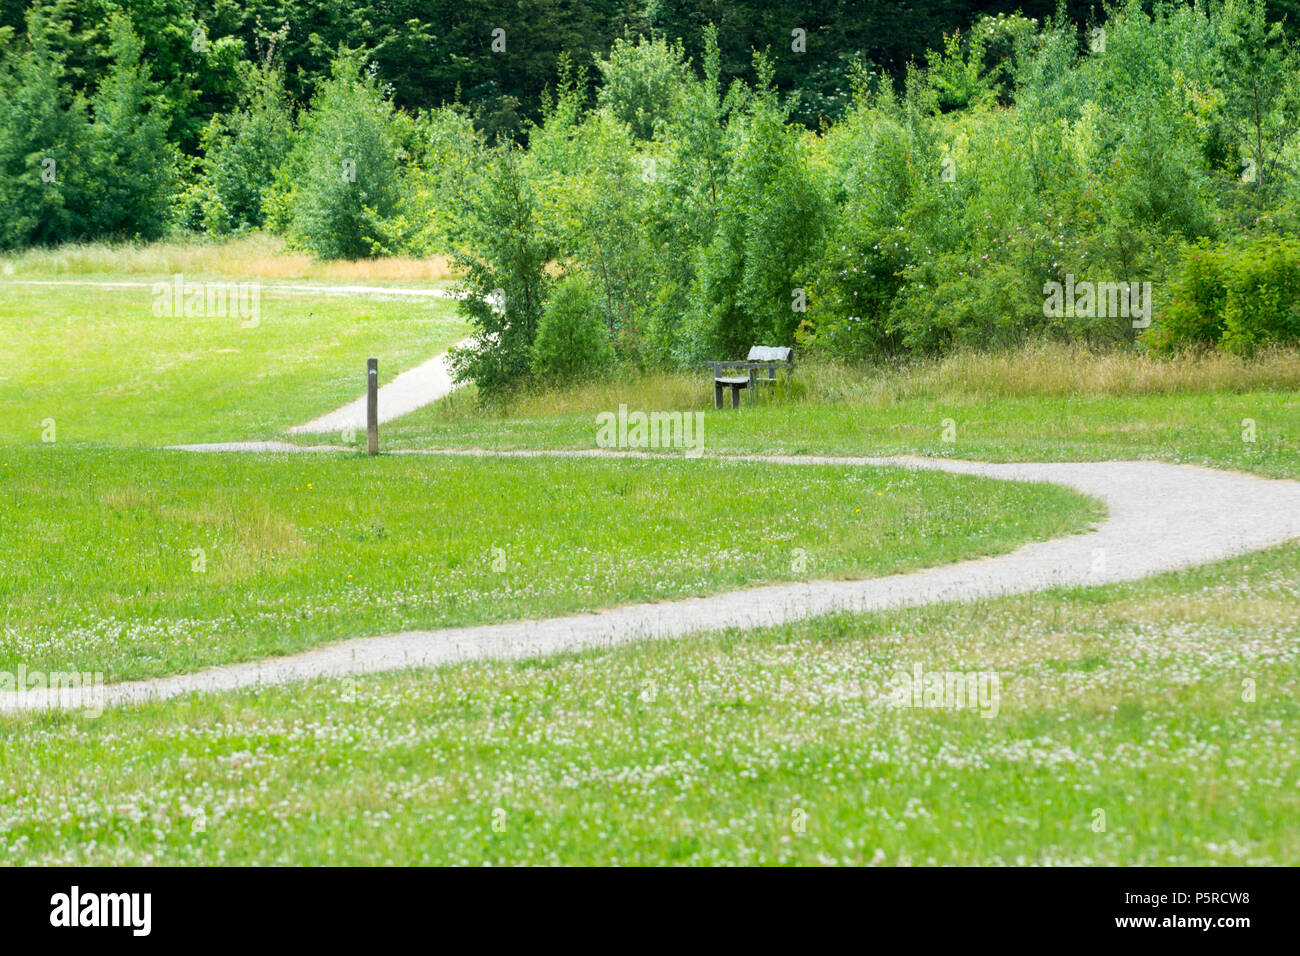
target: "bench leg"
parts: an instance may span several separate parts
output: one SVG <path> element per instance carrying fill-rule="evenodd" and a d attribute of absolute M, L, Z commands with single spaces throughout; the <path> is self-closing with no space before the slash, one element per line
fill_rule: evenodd
<path fill-rule="evenodd" d="M 723 384 L 715 381 L 715 386 L 714 405 L 715 409 L 721 409 L 723 406 Z"/>
<path fill-rule="evenodd" d="M 731 407 L 734 409 L 738 409 L 740 402 L 740 386 L 734 385 L 731 388 Z"/>

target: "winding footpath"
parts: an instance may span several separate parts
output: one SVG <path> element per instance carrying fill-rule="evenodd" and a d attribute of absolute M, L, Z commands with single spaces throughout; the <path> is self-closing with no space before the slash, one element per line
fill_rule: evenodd
<path fill-rule="evenodd" d="M 382 424 L 408 414 L 449 394 L 455 386 L 451 376 L 448 353 L 444 352 L 431 360 L 401 373 L 380 386 L 378 397 L 378 422 Z M 361 396 L 347 405 L 307 423 L 289 428 L 289 434 L 304 434 L 341 433 L 349 430 L 364 431 L 366 427 L 366 395 Z M 463 346 L 471 340 L 466 339 L 456 344 Z"/>
<path fill-rule="evenodd" d="M 756 587 L 707 597 L 624 606 L 598 612 L 541 620 L 403 633 L 348 640 L 290 656 L 212 668 L 191 674 L 108 685 L 104 703 L 110 706 L 169 698 L 196 692 L 221 692 L 307 680 L 436 666 L 477 659 L 534 657 L 731 628 L 751 629 L 837 612 L 868 612 L 940 602 L 969 601 L 1064 586 L 1086 586 L 1125 581 L 1223 559 L 1300 537 L 1300 482 L 1268 479 L 1198 467 L 1149 462 L 1029 463 L 999 464 L 919 458 L 796 457 L 755 455 L 741 460 L 793 467 L 827 464 L 873 468 L 887 466 L 936 470 L 998 479 L 1057 483 L 1103 501 L 1108 513 L 1093 531 L 1025 545 L 1007 554 L 870 580 L 809 582 Z M 184 452 L 278 451 L 321 454 L 332 450 L 266 442 L 183 447 Z M 497 456 L 631 457 L 637 453 L 601 451 L 508 452 L 440 451 L 408 454 Z M 49 693 L 0 693 L 0 711 L 32 710 L 60 706 Z"/>
<path fill-rule="evenodd" d="M 451 378 L 448 355 L 444 352 L 430 360 L 406 371 L 381 386 L 379 397 L 379 423 L 391 421 L 448 395 L 455 386 Z M 402 299 L 407 298 L 457 298 L 460 293 L 442 288 L 382 286 L 358 284 L 321 284 L 290 281 L 270 281 L 259 284 L 269 294 L 316 295 Z M 307 423 L 289 428 L 289 434 L 311 434 L 342 433 L 350 430 L 364 430 L 366 423 L 366 399 L 364 395 L 347 405 Z M 153 288 L 157 282 L 144 280 L 46 280 L 5 278 L 3 284 L 9 285 L 52 286 L 102 288 Z M 463 339 L 456 346 L 465 346 L 471 339 Z M 257 448 L 255 442 L 252 450 L 278 450 Z"/>
<path fill-rule="evenodd" d="M 807 582 L 756 587 L 706 597 L 633 605 L 543 620 L 409 632 L 348 640 L 293 655 L 211 668 L 196 673 L 107 685 L 103 702 L 110 706 L 171 698 L 195 692 L 219 692 L 484 659 L 527 658 L 731 628 L 752 629 L 838 612 L 869 612 L 941 602 L 969 601 L 1054 588 L 1123 582 L 1215 561 L 1300 538 L 1300 482 L 1268 479 L 1207 468 L 1152 462 L 1018 463 L 996 464 L 943 459 L 752 455 L 736 460 L 785 466 L 830 465 L 927 469 L 1005 480 L 1055 483 L 1101 500 L 1108 514 L 1091 532 L 1025 545 L 1007 554 L 867 580 Z M 384 384 L 379 391 L 380 421 L 387 421 L 441 398 L 453 389 L 444 353 Z M 303 446 L 275 440 L 175 446 L 183 453 L 339 453 L 351 449 L 330 445 Z M 516 451 L 442 450 L 392 452 L 402 454 L 514 457 L 664 457 L 617 451 Z M 291 433 L 324 433 L 364 427 L 364 397 L 313 421 L 290 429 Z M 444 290 L 284 284 L 279 291 L 349 295 L 446 296 Z M 66 707 L 54 691 L 0 691 L 0 714 Z M 32 282 L 23 284 L 149 285 L 141 282 Z"/>

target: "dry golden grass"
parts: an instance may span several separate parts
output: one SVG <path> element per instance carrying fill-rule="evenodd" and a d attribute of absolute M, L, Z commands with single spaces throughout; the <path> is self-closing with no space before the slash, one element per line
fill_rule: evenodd
<path fill-rule="evenodd" d="M 698 374 L 675 372 L 644 372 L 618 376 L 555 390 L 524 391 L 515 397 L 509 407 L 510 416 L 525 418 L 617 408 L 620 403 L 634 403 L 636 408 L 687 409 L 698 407 L 702 400 L 701 383 L 708 369 Z"/>
<path fill-rule="evenodd" d="M 962 352 L 939 359 L 866 367 L 815 361 L 800 365 L 793 390 L 784 399 L 814 403 L 880 406 L 911 399 L 964 399 L 1087 396 L 1121 397 L 1150 395 L 1300 389 L 1300 348 L 1265 351 L 1249 359 L 1218 352 L 1190 353 L 1164 358 L 1129 350 L 1092 351 L 1082 346 L 1046 343 L 999 353 Z M 624 402 L 636 408 L 685 409 L 701 408 L 710 401 L 706 367 L 696 372 L 633 372 L 565 388 L 526 390 L 514 396 L 506 407 L 487 414 L 522 419 L 609 410 Z M 466 395 L 441 404 L 436 413 L 442 418 L 459 418 L 484 414 Z"/>
<path fill-rule="evenodd" d="M 188 240 L 138 244 L 91 243 L 65 245 L 49 249 L 34 249 L 0 258 L 0 276 L 169 275 L 180 273 L 223 276 L 248 280 L 304 279 L 322 281 L 443 281 L 457 276 L 446 256 L 422 258 L 395 257 L 353 261 L 320 261 L 307 254 L 288 250 L 282 238 L 260 233 L 216 243 L 205 243 Z"/>
<path fill-rule="evenodd" d="M 1043 343 L 1001 353 L 960 353 L 899 371 L 885 379 L 888 390 L 898 398 L 939 396 L 949 394 L 996 397 L 1121 396 L 1300 388 L 1300 349 L 1279 349 L 1263 352 L 1249 359 L 1218 351 L 1180 354 L 1166 359 L 1131 350 L 1090 351 L 1082 347 L 1055 343 Z"/>
<path fill-rule="evenodd" d="M 862 404 L 882 404 L 910 399 L 1017 398 L 1080 396 L 1115 397 L 1216 392 L 1241 392 L 1300 388 L 1300 349 L 1275 349 L 1262 352 L 1248 359 L 1222 352 L 1189 352 L 1169 357 L 1157 357 L 1132 349 L 1091 350 L 1081 345 L 1039 343 L 1001 352 L 959 352 L 942 358 L 866 368 L 830 363 L 814 363 L 801 370 L 808 400 L 820 402 L 844 401 Z"/>

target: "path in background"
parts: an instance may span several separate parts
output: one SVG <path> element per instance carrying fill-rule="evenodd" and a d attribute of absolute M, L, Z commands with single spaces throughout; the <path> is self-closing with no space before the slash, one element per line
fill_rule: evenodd
<path fill-rule="evenodd" d="M 1300 481 L 1266 479 L 1200 467 L 1150 462 L 1027 463 L 998 464 L 906 457 L 889 458 L 746 456 L 741 460 L 793 466 L 828 464 L 866 467 L 901 466 L 1012 480 L 1053 482 L 1102 500 L 1109 513 L 1093 532 L 1027 544 L 1008 554 L 868 580 L 808 582 L 757 587 L 707 597 L 625 606 L 599 612 L 543 620 L 420 631 L 350 640 L 289 656 L 212 668 L 192 674 L 109 685 L 105 690 L 106 705 L 135 703 L 199 692 L 218 692 L 318 678 L 337 677 L 494 658 L 525 658 L 733 628 L 748 630 L 836 612 L 867 612 L 948 601 L 969 601 L 1064 586 L 1085 586 L 1127 581 L 1223 559 L 1300 538 Z M 0 713 L 60 707 L 55 692 L 0 692 Z M 574 452 L 414 452 L 426 454 L 465 454 L 504 457 L 656 457 L 642 454 L 594 450 Z M 250 442 L 189 447 L 194 450 L 249 451 Z M 301 446 L 252 443 L 268 451 L 312 452 Z"/>
<path fill-rule="evenodd" d="M 447 352 L 420 365 L 401 373 L 390 381 L 380 386 L 378 394 L 378 419 L 381 424 L 405 415 L 449 394 L 456 386 L 451 377 Z M 363 393 L 359 398 L 345 406 L 307 423 L 288 428 L 289 434 L 341 432 L 350 428 L 362 433 L 366 427 L 366 397 Z M 471 340 L 466 339 L 457 344 L 463 346 Z M 380 379 L 383 383 L 383 368 L 380 368 Z"/>
<path fill-rule="evenodd" d="M 250 280 L 268 292 L 286 292 L 292 294 L 393 297 L 422 297 L 457 298 L 457 292 L 439 288 L 414 288 L 340 284 L 330 285 L 307 284 L 280 280 Z M 110 281 L 70 279 L 66 280 L 0 279 L 0 285 L 75 286 L 112 288 L 152 288 L 160 282 L 171 282 L 169 277 L 151 281 L 143 280 L 126 280 Z M 235 282 L 240 280 L 225 278 L 209 280 L 215 282 Z"/>
<path fill-rule="evenodd" d="M 434 402 L 450 393 L 456 386 L 451 379 L 446 352 L 400 374 L 386 384 L 381 384 L 378 397 L 379 423 L 393 420 Z M 458 298 L 458 293 L 440 288 L 405 288 L 365 285 L 325 285 L 258 281 L 267 292 L 287 292 L 293 294 L 387 297 L 416 297 Z M 310 422 L 288 428 L 289 434 L 320 434 L 354 429 L 364 431 L 366 424 L 366 400 L 364 392 L 359 398 Z M 49 280 L 5 279 L 0 284 L 55 286 L 79 286 L 113 288 L 152 288 L 156 282 L 140 280 L 105 281 L 93 280 Z M 249 447 L 240 450 L 269 451 L 273 448 Z M 466 345 L 471 339 L 464 339 L 457 346 Z M 499 308 L 499 303 L 493 302 L 494 308 Z M 379 378 L 383 382 L 383 368 Z"/>

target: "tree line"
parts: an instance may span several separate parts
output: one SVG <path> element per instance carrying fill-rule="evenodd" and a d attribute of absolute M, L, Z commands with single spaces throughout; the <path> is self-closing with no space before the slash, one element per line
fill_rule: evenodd
<path fill-rule="evenodd" d="M 1036 336 L 1163 349 L 1211 346 L 1242 351 L 1300 340 L 1300 64 L 1289 32 L 1267 0 L 1124 1 L 1097 17 L 986 15 L 945 33 L 897 71 L 858 56 L 845 62 L 843 104 L 808 121 L 806 91 L 781 71 L 785 51 L 750 48 L 745 69 L 730 59 L 724 26 L 707 22 L 692 36 L 617 34 L 602 53 L 554 51 L 554 72 L 536 93 L 535 116 L 505 130 L 465 98 L 409 109 L 374 49 L 319 48 L 329 65 L 307 85 L 287 68 L 293 27 L 263 25 L 252 48 L 175 23 L 196 53 L 233 62 L 231 84 L 188 82 L 178 101 L 150 46 L 140 10 L 112 12 L 101 29 L 106 63 L 92 72 L 69 54 L 68 4 L 27 9 L 23 38 L 10 37 L 0 75 L 0 247 L 99 237 L 154 238 L 174 228 L 215 236 L 266 228 L 322 258 L 452 253 L 469 293 L 460 304 L 479 332 L 476 345 L 455 355 L 456 370 L 491 400 L 532 379 L 565 380 L 624 366 L 682 366 L 742 354 L 753 343 L 787 344 L 852 361 L 1010 343 Z M 1053 311 L 1043 290 L 1144 289 L 1153 288 L 1138 316 L 1081 302 Z M 187 152 L 173 104 L 234 98 L 197 126 Z M 683 17 L 688 4 L 646 6 Z"/>

